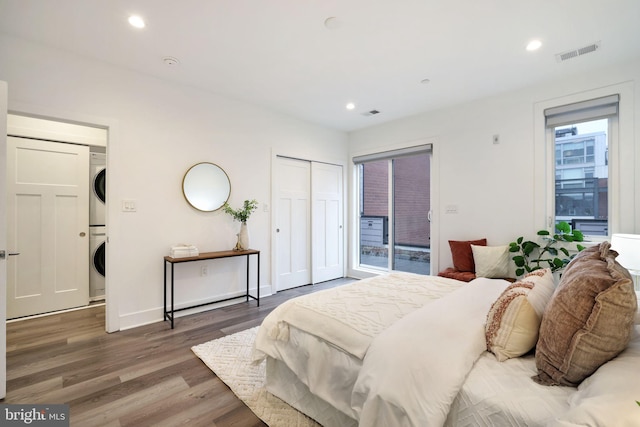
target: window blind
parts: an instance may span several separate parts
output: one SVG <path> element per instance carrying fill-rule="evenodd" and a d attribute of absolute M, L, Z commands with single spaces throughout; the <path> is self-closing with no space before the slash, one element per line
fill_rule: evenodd
<path fill-rule="evenodd" d="M 422 145 L 374 153 L 354 157 L 353 160 L 354 164 L 360 164 L 373 161 L 386 160 L 396 158 L 421 154 L 427 154 L 432 152 L 432 144 Z"/>
<path fill-rule="evenodd" d="M 571 104 L 546 109 L 544 112 L 547 127 L 554 127 L 562 125 L 594 120 L 614 115 L 618 113 L 619 94 L 609 96 Z"/>

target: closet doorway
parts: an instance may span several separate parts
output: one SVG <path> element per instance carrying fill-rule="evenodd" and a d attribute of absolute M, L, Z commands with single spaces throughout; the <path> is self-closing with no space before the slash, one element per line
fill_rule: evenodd
<path fill-rule="evenodd" d="M 7 261 L 7 318 L 12 319 L 80 307 L 89 306 L 90 239 L 89 225 L 90 169 L 90 150 L 106 151 L 107 129 L 18 115 L 10 113 L 7 118 L 7 206 L 8 210 L 7 223 L 8 252 L 15 254 Z"/>
<path fill-rule="evenodd" d="M 279 291 L 295 287 L 344 277 L 343 244 L 344 240 L 343 219 L 343 166 L 278 156 L 275 160 L 273 185 L 274 203 L 274 238 L 275 290 Z"/>

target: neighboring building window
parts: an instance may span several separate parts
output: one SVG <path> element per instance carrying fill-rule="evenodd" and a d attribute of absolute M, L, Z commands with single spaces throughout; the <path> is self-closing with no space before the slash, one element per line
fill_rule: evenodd
<path fill-rule="evenodd" d="M 610 227 L 609 221 L 610 177 L 609 150 L 613 143 L 611 130 L 617 123 L 619 95 L 611 96 L 545 110 L 547 133 L 548 138 L 553 140 L 555 158 L 552 163 L 555 169 L 553 212 L 552 224 L 564 221 L 579 229 L 587 236 L 608 236 Z"/>

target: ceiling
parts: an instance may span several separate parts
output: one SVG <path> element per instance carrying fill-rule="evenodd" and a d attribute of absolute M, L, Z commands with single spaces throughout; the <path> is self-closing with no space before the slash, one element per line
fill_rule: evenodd
<path fill-rule="evenodd" d="M 349 131 L 511 90 L 640 57 L 640 0 L 540 0 L 534 3 L 509 0 L 99 0 L 0 0 L 0 32 L 69 51 L 122 67 L 266 107 L 337 130 Z M 596 43 L 601 47 L 594 52 L 559 63 L 555 55 Z M 147 21 L 144 30 L 131 27 L 126 20 L 130 14 L 139 14 Z M 536 52 L 525 51 L 526 44 L 535 37 L 544 43 Z M 178 58 L 178 65 L 165 65 L 164 57 Z M 357 105 L 351 112 L 344 107 L 350 101 Z M 374 109 L 380 114 L 367 114 Z"/>

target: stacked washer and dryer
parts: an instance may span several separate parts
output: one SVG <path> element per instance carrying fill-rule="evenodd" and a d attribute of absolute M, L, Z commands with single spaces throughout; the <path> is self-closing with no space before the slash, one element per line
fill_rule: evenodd
<path fill-rule="evenodd" d="M 91 191 L 89 204 L 90 246 L 90 275 L 89 279 L 90 291 L 89 296 L 92 301 L 104 299 L 105 291 L 105 270 L 106 236 L 105 207 L 106 197 L 106 153 L 90 152 L 90 167 Z"/>

